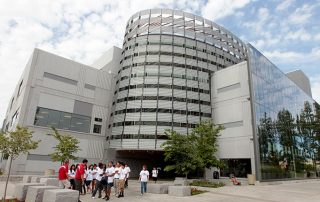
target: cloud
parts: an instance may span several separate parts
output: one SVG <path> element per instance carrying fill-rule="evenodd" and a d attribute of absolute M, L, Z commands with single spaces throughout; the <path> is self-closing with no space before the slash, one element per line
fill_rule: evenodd
<path fill-rule="evenodd" d="M 317 6 L 313 5 L 304 4 L 303 6 L 296 9 L 289 17 L 289 22 L 292 24 L 303 24 L 307 23 L 312 16 L 313 14 L 313 9 Z"/>
<path fill-rule="evenodd" d="M 277 6 L 276 9 L 277 11 L 281 11 L 285 10 L 289 7 L 294 3 L 294 0 L 286 0 L 284 1 Z"/>
<path fill-rule="evenodd" d="M 276 50 L 272 51 L 267 51 L 263 52 L 266 57 L 268 58 L 277 60 L 281 62 L 293 61 L 300 60 L 304 58 L 306 54 L 298 52 L 290 51 L 285 51 Z"/>
<path fill-rule="evenodd" d="M 243 23 L 243 27 L 244 26 L 248 28 L 254 32 L 262 36 L 269 37 L 271 36 L 271 34 L 268 30 L 267 28 L 274 25 L 271 23 L 272 19 L 272 18 L 270 14 L 269 9 L 263 7 L 258 9 L 257 18 L 251 21 L 246 21 L 248 22 Z"/>
<path fill-rule="evenodd" d="M 320 56 L 320 47 L 314 47 L 310 52 L 306 52 L 286 51 L 282 51 L 278 50 L 270 51 L 264 51 L 263 53 L 266 57 L 276 60 L 281 63 L 286 63 L 291 64 L 289 63 L 295 64 L 293 63 L 300 64 L 301 64 L 301 60 L 303 62 L 312 62 L 317 61 Z"/>
<path fill-rule="evenodd" d="M 314 40 L 320 41 L 320 33 L 319 33 L 314 36 Z"/>
<path fill-rule="evenodd" d="M 220 18 L 225 17 L 234 13 L 235 13 L 235 11 L 246 6 L 250 1 L 251 0 L 209 0 L 206 5 L 206 6 L 203 7 L 202 12 L 202 16 L 203 16 L 208 19 L 212 20 L 216 20 Z"/>
<path fill-rule="evenodd" d="M 304 29 L 302 28 L 296 31 L 297 32 L 290 31 L 285 38 L 287 39 L 296 40 L 306 41 L 311 39 L 313 37 Z"/>
<path fill-rule="evenodd" d="M 276 37 L 268 36 L 263 39 L 260 39 L 256 41 L 250 42 L 253 46 L 260 50 L 263 50 L 267 48 L 268 47 L 269 47 L 279 44 L 280 40 L 280 37 Z"/>

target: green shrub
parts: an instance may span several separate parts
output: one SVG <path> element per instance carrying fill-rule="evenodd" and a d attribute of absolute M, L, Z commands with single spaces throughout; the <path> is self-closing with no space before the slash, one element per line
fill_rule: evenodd
<path fill-rule="evenodd" d="M 208 181 L 195 181 L 189 184 L 192 186 L 196 186 L 205 187 L 213 188 L 217 188 L 225 186 L 225 184 L 221 182 L 216 183 Z"/>

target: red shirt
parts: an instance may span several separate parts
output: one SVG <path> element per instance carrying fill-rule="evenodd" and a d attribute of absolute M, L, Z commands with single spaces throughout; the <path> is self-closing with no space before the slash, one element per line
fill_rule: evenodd
<path fill-rule="evenodd" d="M 61 165 L 59 169 L 59 180 L 64 180 L 68 179 L 68 164 L 63 164 L 65 165 Z"/>
<path fill-rule="evenodd" d="M 80 180 L 81 180 L 81 175 L 85 174 L 85 168 L 84 164 L 81 163 L 81 165 L 80 163 L 76 169 L 75 179 Z"/>

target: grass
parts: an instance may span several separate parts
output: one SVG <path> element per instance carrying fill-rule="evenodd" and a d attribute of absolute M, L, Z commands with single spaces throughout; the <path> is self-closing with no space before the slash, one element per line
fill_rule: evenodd
<path fill-rule="evenodd" d="M 192 196 L 195 195 L 201 194 L 209 191 L 201 190 L 200 190 L 196 188 L 192 188 L 191 190 L 191 194 Z"/>
<path fill-rule="evenodd" d="M 221 182 L 217 183 L 212 182 L 208 181 L 195 181 L 189 184 L 192 186 L 198 186 L 203 187 L 216 188 L 223 187 L 225 184 Z"/>

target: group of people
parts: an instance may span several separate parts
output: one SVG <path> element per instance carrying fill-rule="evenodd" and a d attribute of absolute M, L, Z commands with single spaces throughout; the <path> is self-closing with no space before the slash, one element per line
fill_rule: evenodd
<path fill-rule="evenodd" d="M 111 196 L 111 188 L 114 187 L 115 196 L 119 198 L 124 196 L 124 191 L 128 186 L 128 180 L 131 170 L 129 166 L 121 162 L 118 162 L 114 165 L 112 161 L 108 162 L 108 164 L 99 163 L 98 165 L 94 164 L 87 165 L 89 160 L 85 159 L 80 163 L 74 166 L 74 164 L 69 167 L 69 161 L 67 160 L 60 166 L 59 171 L 59 180 L 62 188 L 78 190 L 80 195 L 84 195 L 88 193 L 92 193 L 92 198 L 95 198 L 98 192 L 98 198 L 102 198 L 102 190 L 105 194 L 104 199 L 108 201 Z M 143 165 L 142 169 L 139 175 L 139 179 L 141 186 L 141 195 L 147 192 L 147 183 L 149 180 L 149 172 L 146 165 Z M 158 171 L 155 167 L 152 171 L 152 179 L 156 184 L 158 176 Z"/>

